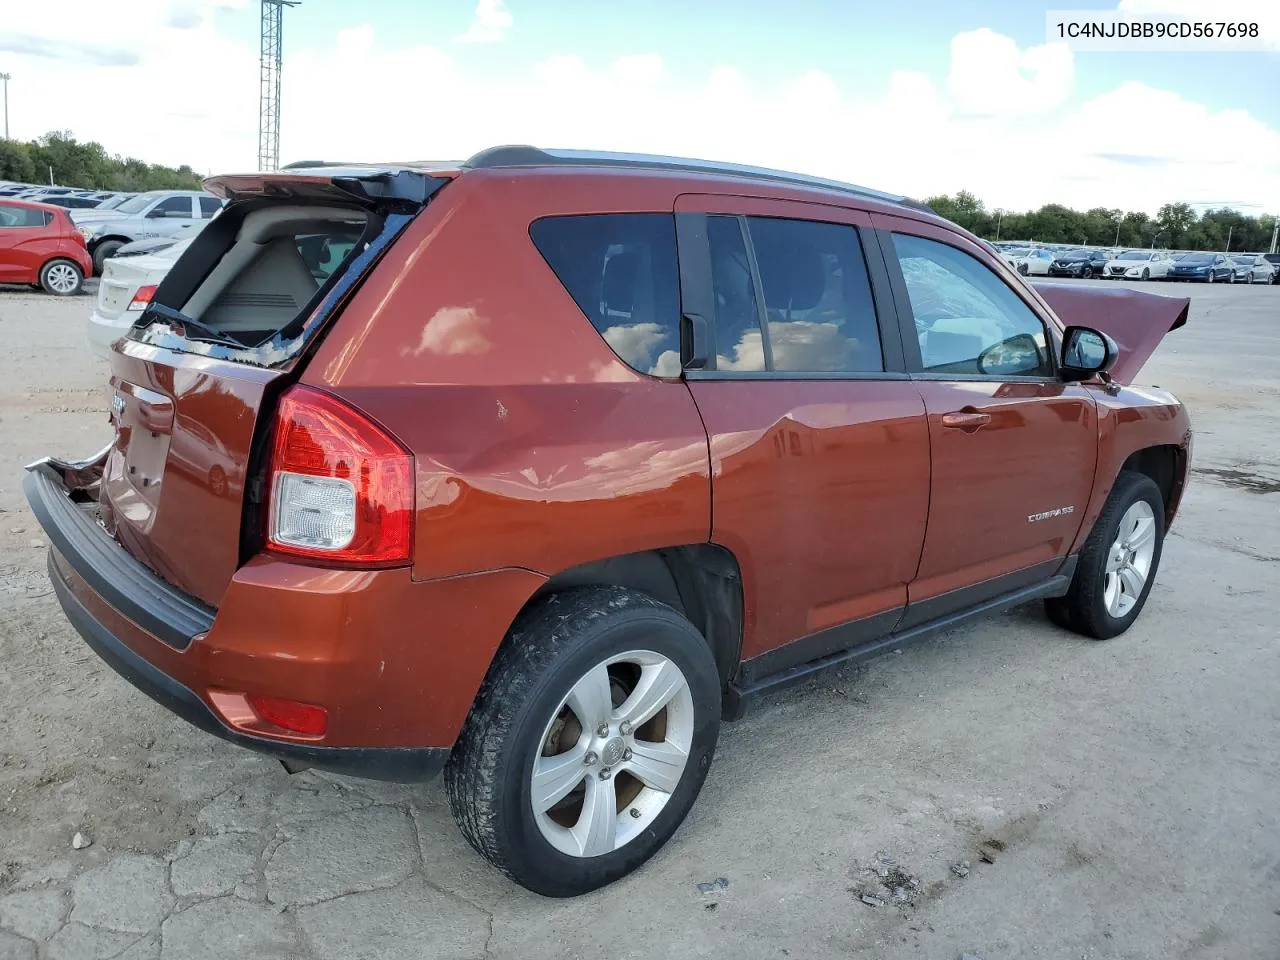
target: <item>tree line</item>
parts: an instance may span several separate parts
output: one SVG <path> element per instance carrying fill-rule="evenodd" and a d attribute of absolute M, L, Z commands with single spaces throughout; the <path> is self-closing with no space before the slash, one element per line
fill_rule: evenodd
<path fill-rule="evenodd" d="M 1164 204 L 1154 218 L 1145 213 L 1098 207 L 1082 212 L 1057 204 L 1049 204 L 1029 213 L 988 210 L 980 199 L 965 190 L 952 196 L 935 196 L 924 201 L 939 214 L 987 240 L 1019 240 L 1098 247 L 1145 247 L 1222 252 L 1229 251 L 1266 252 L 1269 248 L 1276 217 L 1268 215 L 1252 217 L 1228 208 L 1206 211 L 1202 214 L 1186 203 Z"/>
<path fill-rule="evenodd" d="M 200 189 L 201 177 L 187 164 L 176 168 L 144 162 L 135 158 L 109 155 L 102 145 L 96 142 L 80 143 L 68 132 L 51 132 L 33 141 L 21 141 L 0 138 L 0 180 L 42 184 L 52 181 L 58 185 L 79 188 L 140 192 L 155 189 Z"/>

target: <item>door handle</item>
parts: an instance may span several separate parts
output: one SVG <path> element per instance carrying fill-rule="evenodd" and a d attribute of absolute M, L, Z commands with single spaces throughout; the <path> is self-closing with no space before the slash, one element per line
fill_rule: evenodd
<path fill-rule="evenodd" d="M 941 422 L 944 427 L 958 429 L 971 433 L 980 429 L 991 421 L 991 415 L 971 408 L 967 408 L 960 411 L 947 413 L 942 416 Z"/>

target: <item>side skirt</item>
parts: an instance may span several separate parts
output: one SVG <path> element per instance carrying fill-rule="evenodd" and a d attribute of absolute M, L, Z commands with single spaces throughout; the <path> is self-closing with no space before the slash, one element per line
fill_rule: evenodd
<path fill-rule="evenodd" d="M 741 686 L 731 685 L 724 696 L 723 715 L 725 720 L 737 720 L 744 714 L 753 700 L 797 683 L 828 670 L 867 660 L 899 649 L 980 616 L 1000 612 L 1031 601 L 1066 595 L 1071 583 L 1078 558 L 1072 555 L 1063 563 L 1059 572 L 1047 579 L 1003 593 L 906 629 L 757 678 Z"/>

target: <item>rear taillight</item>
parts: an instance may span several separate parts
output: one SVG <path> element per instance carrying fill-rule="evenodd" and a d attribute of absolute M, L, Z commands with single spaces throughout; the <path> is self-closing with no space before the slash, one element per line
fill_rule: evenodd
<path fill-rule="evenodd" d="M 360 566 L 392 566 L 407 563 L 411 555 L 414 496 L 414 467 L 412 455 L 381 427 L 339 399 L 310 387 L 294 386 L 283 395 L 278 406 L 269 472 L 268 548 L 276 553 Z"/>
<path fill-rule="evenodd" d="M 154 296 L 157 289 L 157 285 L 146 285 L 138 288 L 127 308 L 130 311 L 141 311 L 147 308 Z"/>

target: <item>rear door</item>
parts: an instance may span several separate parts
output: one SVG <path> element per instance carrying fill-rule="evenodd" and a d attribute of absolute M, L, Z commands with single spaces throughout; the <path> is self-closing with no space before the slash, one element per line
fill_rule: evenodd
<path fill-rule="evenodd" d="M 164 277 L 149 306 L 112 350 L 111 407 L 116 436 L 104 470 L 101 502 L 104 525 L 127 550 L 171 583 L 215 607 L 240 563 L 248 508 L 246 472 L 269 424 L 280 383 L 294 378 L 310 341 L 380 255 L 412 218 L 413 196 L 425 201 L 425 188 L 392 197 L 390 204 L 363 194 L 354 177 L 341 189 L 328 177 L 291 174 L 238 179 L 226 189 L 255 200 L 234 207 L 210 222 Z M 337 261 L 313 255 L 331 245 L 347 252 Z M 261 200 L 265 178 L 271 179 L 271 202 Z"/>
<path fill-rule="evenodd" d="M 1057 334 L 1048 314 L 1023 285 L 976 244 L 950 230 L 913 220 L 879 214 L 875 217 L 900 313 L 905 358 L 927 410 L 932 462 L 928 531 L 916 581 L 912 585 L 904 628 L 1050 576 L 1058 570 L 1078 530 L 1093 484 L 1098 438 L 1096 404 L 1085 386 L 1063 383 L 1056 375 Z"/>
<path fill-rule="evenodd" d="M 705 366 L 685 373 L 709 436 L 712 473 L 712 539 L 732 550 L 740 561 L 747 603 L 742 653 L 745 681 L 889 633 L 902 612 L 923 542 L 928 492 L 928 439 L 922 400 L 906 375 L 884 267 L 866 214 L 837 207 L 760 198 L 684 195 L 676 203 L 682 278 L 682 308 L 691 329 L 705 330 Z"/>

